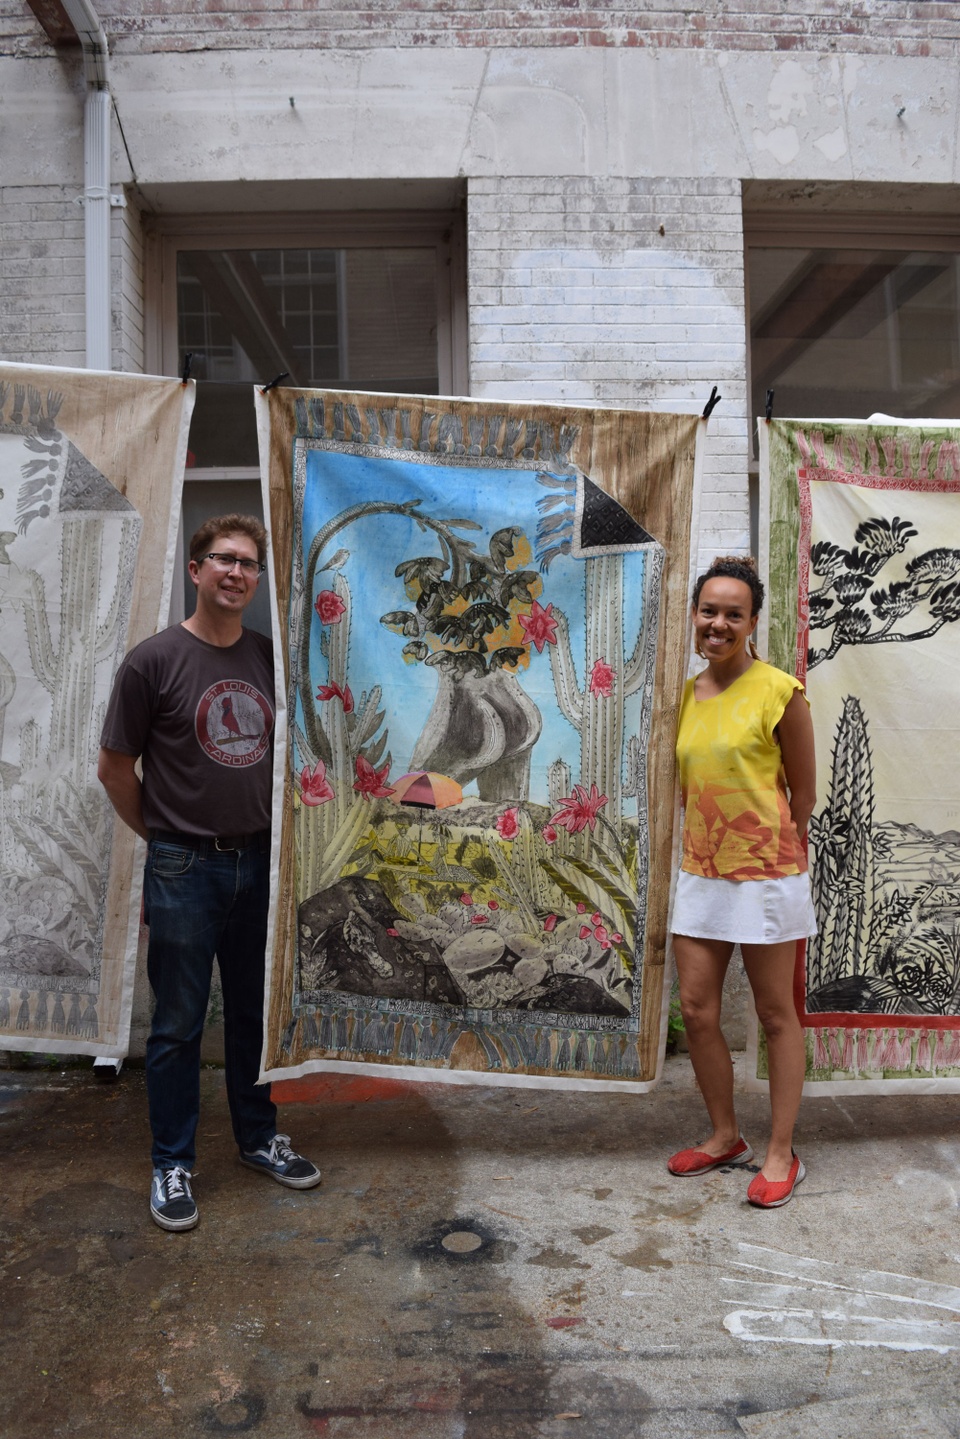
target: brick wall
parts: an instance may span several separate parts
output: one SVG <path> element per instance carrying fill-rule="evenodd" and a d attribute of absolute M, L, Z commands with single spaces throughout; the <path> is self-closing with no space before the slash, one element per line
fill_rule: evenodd
<path fill-rule="evenodd" d="M 701 411 L 715 383 L 724 396 L 708 427 L 699 553 L 705 564 L 716 552 L 749 548 L 743 243 L 740 189 L 736 181 L 701 179 L 474 179 L 468 191 L 468 241 L 471 393 L 480 396 Z"/>
<path fill-rule="evenodd" d="M 84 293 L 84 212 L 73 196 L 82 190 L 79 180 L 76 188 L 55 186 L 7 186 L 0 188 L 0 352 L 7 361 L 74 367 L 85 366 L 86 348 Z M 143 262 L 139 212 L 134 208 L 111 211 L 112 369 L 137 372 L 143 369 Z"/>
<path fill-rule="evenodd" d="M 0 188 L 0 352 L 6 360 L 29 363 L 84 366 L 85 358 L 84 279 L 84 225 L 82 208 L 73 201 L 69 191 L 57 186 L 11 186 Z"/>
<path fill-rule="evenodd" d="M 530 0 L 522 6 L 492 4 L 487 0 L 384 0 L 358 8 L 343 0 L 143 0 L 99 0 L 96 7 L 115 55 L 214 49 L 278 49 L 404 47 L 606 46 L 826 52 L 944 56 L 954 55 L 960 34 L 959 5 L 918 0 L 792 0 L 787 6 L 770 0 L 702 0 L 697 6 L 657 0 L 635 0 L 634 5 L 606 4 L 599 0 Z M 47 40 L 22 0 L 0 0 L 0 53 L 48 53 Z"/>

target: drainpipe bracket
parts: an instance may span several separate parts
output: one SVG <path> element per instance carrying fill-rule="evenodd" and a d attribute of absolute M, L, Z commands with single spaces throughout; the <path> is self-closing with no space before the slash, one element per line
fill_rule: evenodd
<path fill-rule="evenodd" d="M 92 189 L 89 191 L 75 196 L 73 202 L 78 205 L 83 206 L 88 199 L 95 200 L 109 199 L 110 207 L 119 209 L 126 208 L 127 202 L 125 195 L 104 192 L 103 190 Z"/>

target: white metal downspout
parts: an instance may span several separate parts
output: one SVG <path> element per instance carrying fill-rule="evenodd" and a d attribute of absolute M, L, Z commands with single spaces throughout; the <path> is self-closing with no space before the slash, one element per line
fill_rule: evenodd
<path fill-rule="evenodd" d="M 87 91 L 84 113 L 84 184 L 86 368 L 108 371 L 111 367 L 110 222 L 110 141 L 111 99 L 109 89 L 107 41 L 99 20 L 89 0 L 60 0 L 82 44 Z M 96 1056 L 92 1067 L 97 1079 L 115 1080 L 120 1072 L 124 1058 Z"/>
<path fill-rule="evenodd" d="M 110 213 L 110 152 L 111 98 L 109 88 L 107 39 L 90 0 L 60 0 L 81 42 L 87 91 L 84 112 L 84 186 L 86 367 L 108 371 L 111 366 Z"/>

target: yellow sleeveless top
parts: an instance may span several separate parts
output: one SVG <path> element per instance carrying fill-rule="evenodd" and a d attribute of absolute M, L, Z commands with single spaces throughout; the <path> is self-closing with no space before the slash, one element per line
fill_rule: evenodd
<path fill-rule="evenodd" d="M 757 659 L 722 694 L 697 702 L 692 678 L 684 687 L 676 747 L 684 811 L 682 870 L 705 877 L 720 877 L 736 880 L 771 879 L 807 872 L 807 861 L 790 813 L 780 747 L 774 732 L 794 691 L 804 689 L 798 680 Z"/>

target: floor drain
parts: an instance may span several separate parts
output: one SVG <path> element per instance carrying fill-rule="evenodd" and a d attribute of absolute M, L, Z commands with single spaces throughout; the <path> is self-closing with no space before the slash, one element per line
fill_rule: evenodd
<path fill-rule="evenodd" d="M 442 1247 L 451 1253 L 460 1254 L 470 1253 L 481 1247 L 483 1240 L 477 1233 L 465 1231 L 455 1231 L 446 1235 L 441 1241 Z"/>

